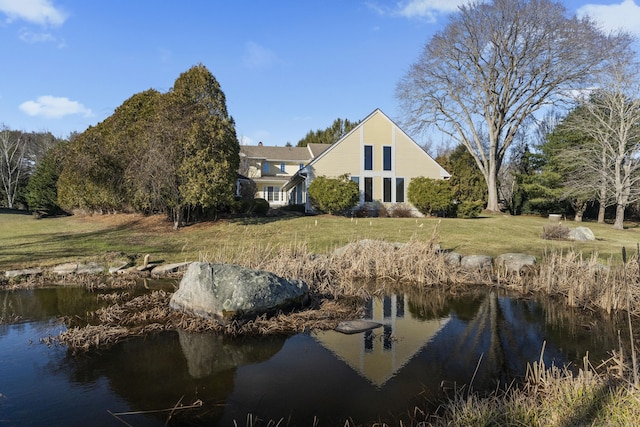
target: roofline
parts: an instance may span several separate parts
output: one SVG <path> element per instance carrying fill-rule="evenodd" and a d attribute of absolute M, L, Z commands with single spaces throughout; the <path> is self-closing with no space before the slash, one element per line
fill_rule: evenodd
<path fill-rule="evenodd" d="M 408 138 L 412 142 L 419 147 L 422 152 L 428 157 L 440 168 L 441 172 L 441 177 L 451 177 L 451 174 L 445 169 L 428 153 L 410 136 L 394 121 L 379 108 L 377 108 L 364 118 L 359 124 L 337 141 L 333 144 L 317 157 L 313 158 L 306 166 L 307 167 L 312 166 L 315 162 L 323 157 L 335 147 L 357 130 L 364 125 L 366 121 L 370 119 L 378 111 Z"/>

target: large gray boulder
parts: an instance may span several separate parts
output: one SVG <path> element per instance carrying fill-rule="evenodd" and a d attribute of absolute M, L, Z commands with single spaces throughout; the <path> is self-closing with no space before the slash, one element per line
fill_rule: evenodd
<path fill-rule="evenodd" d="M 570 230 L 568 236 L 568 240 L 579 241 L 592 241 L 596 240 L 593 232 L 587 227 L 581 226 Z"/>
<path fill-rule="evenodd" d="M 170 300 L 170 308 L 191 313 L 206 318 L 212 318 L 225 320 L 242 317 L 247 317 L 286 308 L 303 303 L 308 296 L 308 287 L 306 283 L 300 280 L 287 280 L 269 272 L 250 269 L 236 265 L 218 264 L 195 262 L 190 265 L 183 277 L 179 287 Z"/>

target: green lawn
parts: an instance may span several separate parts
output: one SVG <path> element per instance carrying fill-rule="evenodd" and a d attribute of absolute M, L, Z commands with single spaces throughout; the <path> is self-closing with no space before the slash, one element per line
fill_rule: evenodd
<path fill-rule="evenodd" d="M 310 251 L 323 253 L 355 240 L 370 239 L 405 242 L 413 238 L 428 240 L 436 229 L 441 247 L 465 254 L 485 254 L 494 256 L 506 252 L 523 252 L 541 257 L 548 251 L 574 249 L 588 255 L 597 250 L 602 260 L 613 256 L 619 259 L 622 246 L 633 254 L 640 239 L 640 229 L 636 223 L 629 223 L 624 231 L 615 230 L 608 224 L 585 223 L 596 235 L 598 241 L 587 243 L 548 241 L 540 238 L 543 226 L 550 223 L 547 219 L 538 217 L 493 215 L 475 219 L 389 218 L 354 219 L 328 216 L 224 220 L 213 223 L 201 223 L 175 231 L 163 217 L 146 217 L 135 215 L 74 216 L 59 218 L 37 219 L 31 216 L 12 213 L 0 213 L 0 270 L 32 266 L 48 266 L 63 262 L 99 258 L 111 251 L 142 255 L 149 253 L 152 259 L 171 262 L 206 259 L 216 254 L 240 252 L 257 248 L 277 247 L 305 244 Z M 573 227 L 580 224 L 566 222 L 566 226 Z"/>

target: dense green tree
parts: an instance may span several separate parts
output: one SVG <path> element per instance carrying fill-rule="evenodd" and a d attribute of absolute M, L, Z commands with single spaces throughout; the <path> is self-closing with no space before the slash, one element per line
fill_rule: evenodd
<path fill-rule="evenodd" d="M 346 176 L 335 179 L 320 176 L 313 180 L 308 189 L 308 193 L 312 200 L 313 205 L 322 212 L 326 212 L 335 215 L 344 213 L 358 204 L 359 200 L 359 189 L 357 184 Z"/>
<path fill-rule="evenodd" d="M 604 212 L 609 203 L 606 179 L 608 166 L 606 160 L 602 155 L 589 159 L 590 165 L 588 175 L 581 162 L 575 161 L 574 156 L 580 151 L 587 150 L 591 152 L 594 145 L 594 140 L 581 130 L 568 126 L 572 116 L 581 113 L 577 109 L 572 111 L 558 123 L 552 131 L 547 134 L 544 141 L 539 150 L 545 162 L 542 170 L 559 175 L 560 199 L 568 204 L 573 211 L 575 221 L 581 221 L 588 203 L 592 201 L 597 201 L 600 207 L 598 217 L 598 222 L 604 222 Z M 593 168 L 598 168 L 600 173 L 593 173 Z"/>
<path fill-rule="evenodd" d="M 134 95 L 117 108 L 113 115 L 77 136 L 69 147 L 69 153 L 59 180 L 58 193 L 60 204 L 67 209 L 81 208 L 93 211 L 116 210 L 132 210 L 144 212 L 167 212 L 179 227 L 189 212 L 199 212 L 199 216 L 217 212 L 231 204 L 235 190 L 236 173 L 239 162 L 239 144 L 236 137 L 234 120 L 227 113 L 225 96 L 213 75 L 202 65 L 197 65 L 180 75 L 169 92 L 162 94 L 152 89 Z"/>
<path fill-rule="evenodd" d="M 449 214 L 453 204 L 453 194 L 451 186 L 448 180 L 444 180 L 432 179 L 424 177 L 418 177 L 411 180 L 408 189 L 408 199 L 423 215 L 442 214 Z"/>
<path fill-rule="evenodd" d="M 64 162 L 68 142 L 60 142 L 59 144 L 49 149 L 38 163 L 34 172 L 30 177 L 26 189 L 26 199 L 29 209 L 33 211 L 44 211 L 48 213 L 55 213 L 61 211 L 58 201 L 58 181 Z"/>
<path fill-rule="evenodd" d="M 473 157 L 463 145 L 458 145 L 455 149 L 436 158 L 437 162 L 452 175 L 449 181 L 452 191 L 453 198 L 458 202 L 473 201 L 475 202 L 480 201 L 486 204 L 487 196 L 487 191 L 483 176 L 477 166 Z"/>
<path fill-rule="evenodd" d="M 333 122 L 331 126 L 323 130 L 309 131 L 306 136 L 297 143 L 297 147 L 304 147 L 311 143 L 332 144 L 339 140 L 348 133 L 360 123 L 360 121 L 356 122 L 352 122 L 347 119 L 338 118 Z"/>
<path fill-rule="evenodd" d="M 177 141 L 182 157 L 178 171 L 180 190 L 186 204 L 207 209 L 217 210 L 232 204 L 239 163 L 239 143 L 236 135 L 234 122 L 227 112 L 225 96 L 213 75 L 201 64 L 180 75 L 169 95 L 171 111 L 175 115 L 174 126 L 179 132 Z"/>

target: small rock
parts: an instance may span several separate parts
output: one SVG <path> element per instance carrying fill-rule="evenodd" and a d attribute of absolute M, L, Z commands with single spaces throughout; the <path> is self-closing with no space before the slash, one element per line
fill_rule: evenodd
<path fill-rule="evenodd" d="M 527 266 L 531 266 L 536 264 L 536 258 L 535 256 L 519 253 L 508 253 L 499 255 L 496 259 L 496 265 L 505 269 L 509 272 L 515 273 L 519 273 L 523 267 Z"/>
<path fill-rule="evenodd" d="M 24 276 L 36 276 L 42 274 L 42 270 L 38 268 L 29 268 L 27 269 L 17 270 L 13 270 L 5 271 L 5 274 L 4 274 L 6 278 L 12 278 Z"/>
<path fill-rule="evenodd" d="M 76 263 L 67 263 L 59 265 L 53 267 L 52 272 L 61 275 L 72 274 L 76 272 L 78 268 L 78 264 Z"/>
<path fill-rule="evenodd" d="M 461 264 L 462 255 L 458 253 L 454 252 L 448 252 L 444 254 L 444 260 L 446 264 L 454 266 L 460 266 Z"/>
<path fill-rule="evenodd" d="M 78 266 L 75 272 L 77 274 L 96 274 L 101 273 L 105 271 L 105 266 L 103 265 L 98 264 L 94 262 L 89 262 L 91 263 L 83 264 L 78 264 Z"/>
<path fill-rule="evenodd" d="M 192 262 L 184 262 L 180 263 L 176 263 L 164 265 L 159 265 L 152 269 L 152 274 L 160 275 L 164 274 L 173 273 L 186 270 L 191 263 Z"/>
<path fill-rule="evenodd" d="M 475 270 L 492 269 L 492 258 L 487 255 L 470 255 L 462 257 L 461 262 L 461 267 L 470 270 Z"/>
<path fill-rule="evenodd" d="M 115 267 L 111 267 L 109 268 L 109 272 L 110 274 L 119 273 L 126 268 L 129 264 L 130 263 L 124 263 L 120 265 Z"/>
<path fill-rule="evenodd" d="M 358 320 L 344 321 L 339 323 L 335 330 L 342 333 L 347 334 L 353 334 L 377 328 L 382 326 L 382 324 L 377 322 L 366 320 Z"/>

